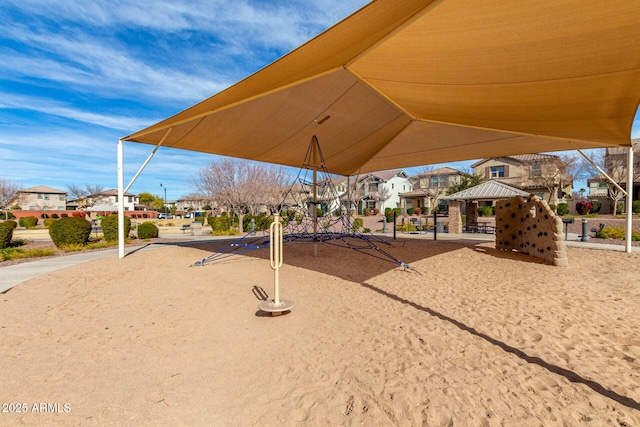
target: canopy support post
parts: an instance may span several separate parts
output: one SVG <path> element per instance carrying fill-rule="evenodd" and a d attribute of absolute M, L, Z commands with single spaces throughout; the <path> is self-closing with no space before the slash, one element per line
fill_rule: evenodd
<path fill-rule="evenodd" d="M 132 179 L 126 188 L 124 186 L 124 155 L 123 140 L 119 138 L 117 155 L 118 181 L 118 255 L 120 259 L 124 257 L 124 243 L 125 238 L 124 233 L 124 194 L 127 192 L 150 161 L 169 134 L 172 128 L 169 128 L 161 140 L 154 149 Z"/>
<path fill-rule="evenodd" d="M 633 146 L 628 148 L 627 165 L 627 177 L 626 212 L 627 217 L 626 220 L 626 234 L 625 249 L 627 253 L 631 253 L 632 227 L 632 219 L 633 213 L 632 209 L 634 177 L 633 163 L 634 150 L 633 152 Z"/>

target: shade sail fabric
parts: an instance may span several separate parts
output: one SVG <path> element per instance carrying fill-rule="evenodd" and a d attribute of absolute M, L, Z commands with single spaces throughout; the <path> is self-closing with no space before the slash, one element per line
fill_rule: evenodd
<path fill-rule="evenodd" d="M 220 93 L 172 117 L 129 136 L 123 140 L 184 149 L 300 167 L 313 135 L 318 136 L 328 171 L 345 176 L 379 170 L 498 156 L 612 146 L 630 146 L 631 127 L 640 99 L 640 2 L 636 0 L 611 0 L 607 2 L 588 0 L 473 0 L 376 0 L 284 57 Z"/>

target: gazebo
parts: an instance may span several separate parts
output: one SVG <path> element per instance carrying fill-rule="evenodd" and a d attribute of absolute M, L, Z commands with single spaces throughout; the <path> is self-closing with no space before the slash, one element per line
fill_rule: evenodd
<path fill-rule="evenodd" d="M 493 200 L 510 198 L 516 196 L 528 197 L 529 193 L 495 180 L 491 180 L 478 185 L 444 197 L 445 200 L 449 200 L 449 232 L 458 234 L 463 232 L 462 211 L 462 201 L 466 202 L 466 218 L 467 226 L 478 223 L 478 201 L 485 200 Z"/>

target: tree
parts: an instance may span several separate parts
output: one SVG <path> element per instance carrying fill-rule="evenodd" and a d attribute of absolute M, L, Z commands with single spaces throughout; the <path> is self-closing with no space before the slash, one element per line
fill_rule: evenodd
<path fill-rule="evenodd" d="M 623 188 L 627 180 L 627 150 L 618 148 L 610 148 L 605 150 L 599 150 L 592 158 L 595 164 L 601 169 L 614 181 Z M 598 174 L 601 180 L 607 187 L 607 191 L 610 202 L 613 215 L 617 215 L 618 203 L 625 197 L 624 192 L 586 161 L 584 163 Z M 640 160 L 635 155 L 634 160 L 634 165 L 633 182 L 640 180 Z M 625 186 L 632 189 L 632 186 Z"/>
<path fill-rule="evenodd" d="M 459 183 L 450 186 L 447 192 L 447 196 L 464 190 L 470 188 L 477 186 L 485 181 L 484 177 L 480 175 L 475 175 L 471 173 L 466 172 L 462 172 L 462 174 Z"/>
<path fill-rule="evenodd" d="M 563 191 L 566 186 L 572 183 L 573 177 L 582 173 L 583 165 L 576 154 L 563 154 L 557 157 L 552 161 L 545 161 L 540 163 L 536 163 L 537 167 L 530 167 L 529 183 L 544 188 L 548 191 L 549 195 L 547 202 L 550 204 L 557 204 L 558 191 Z"/>
<path fill-rule="evenodd" d="M 209 195 L 212 199 L 225 206 L 238 216 L 239 229 L 242 231 L 243 218 L 247 214 L 255 215 L 263 205 L 272 211 L 279 206 L 283 198 L 282 189 L 288 177 L 283 167 L 234 158 L 220 158 L 201 168 L 192 180 L 192 184 L 196 187 L 199 192 Z"/>
<path fill-rule="evenodd" d="M 84 186 L 72 184 L 68 184 L 67 187 L 70 198 L 75 199 L 78 203 L 79 207 L 84 208 L 88 208 L 93 206 L 97 204 L 101 201 L 101 198 L 95 196 L 104 191 L 104 186 L 96 184 L 94 185 L 89 184 L 85 184 Z"/>
<path fill-rule="evenodd" d="M 159 212 L 164 212 L 164 202 L 162 198 L 157 195 L 153 195 L 147 192 L 143 192 L 138 195 L 140 204 L 146 205 L 150 209 Z"/>
<path fill-rule="evenodd" d="M 20 185 L 14 182 L 9 179 L 2 178 L 0 181 L 0 209 L 5 210 L 5 220 L 8 216 L 7 212 L 12 202 L 16 197 L 18 192 L 21 188 Z"/>

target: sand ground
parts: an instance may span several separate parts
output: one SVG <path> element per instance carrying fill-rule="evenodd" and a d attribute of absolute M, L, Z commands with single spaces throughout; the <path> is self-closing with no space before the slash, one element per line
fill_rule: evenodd
<path fill-rule="evenodd" d="M 640 255 L 574 248 L 569 250 L 570 267 L 560 269 L 523 255 L 495 251 L 493 244 L 401 239 L 382 249 L 415 268 L 408 271 L 389 261 L 348 249 L 320 243 L 316 259 L 310 243 L 287 244 L 280 274 L 281 296 L 297 303 L 290 314 L 269 318 L 257 309 L 262 295 L 273 297 L 273 273 L 269 266 L 268 251 L 260 250 L 200 267 L 189 266 L 225 243 L 219 242 L 136 252 L 122 260 L 111 258 L 86 263 L 27 281 L 0 296 L 0 394 L 4 412 L 0 412 L 0 425 L 219 425 L 223 426 L 272 425 L 467 426 L 640 425 L 640 277 Z"/>

